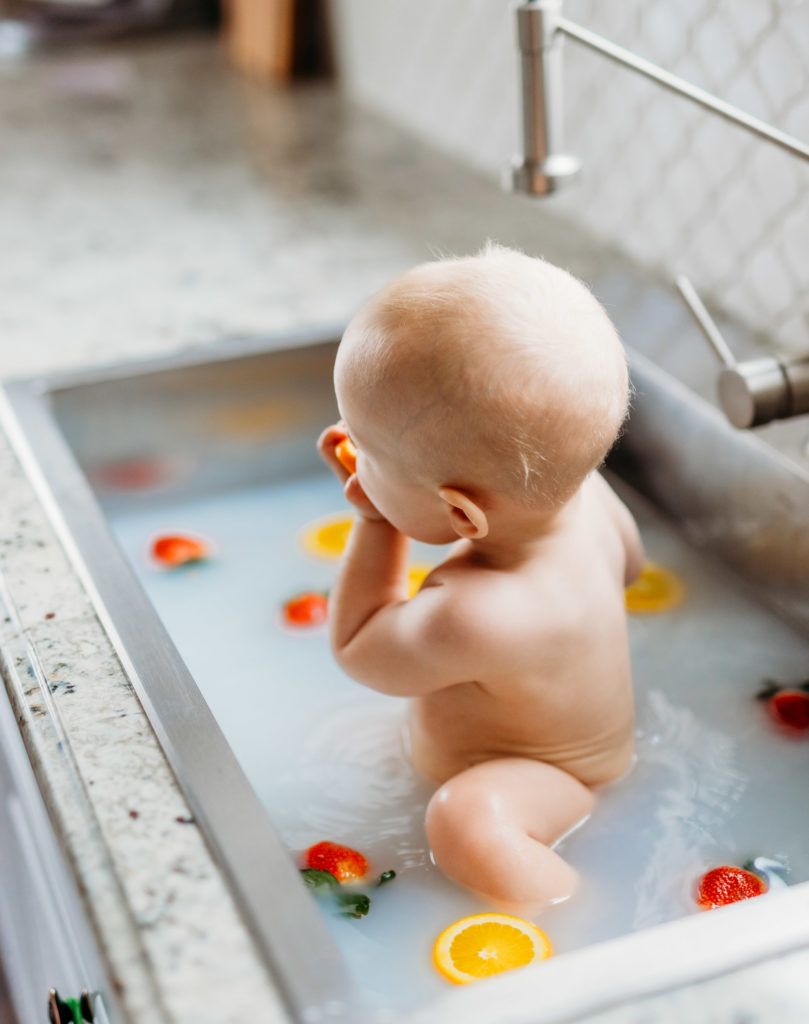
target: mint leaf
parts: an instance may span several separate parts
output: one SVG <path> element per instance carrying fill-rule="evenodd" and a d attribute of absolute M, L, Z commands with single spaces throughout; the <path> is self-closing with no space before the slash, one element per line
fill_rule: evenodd
<path fill-rule="evenodd" d="M 305 868 L 300 871 L 303 880 L 307 887 L 315 891 L 320 890 L 326 891 L 338 886 L 339 882 L 330 872 L 317 869 Z"/>
<path fill-rule="evenodd" d="M 342 916 L 347 916 L 358 919 L 368 914 L 371 902 L 369 897 L 361 893 L 357 893 L 337 891 L 334 895 Z"/>

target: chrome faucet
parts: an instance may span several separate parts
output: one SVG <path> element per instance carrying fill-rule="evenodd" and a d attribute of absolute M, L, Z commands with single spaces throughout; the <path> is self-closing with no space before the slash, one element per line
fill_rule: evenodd
<path fill-rule="evenodd" d="M 738 362 L 686 275 L 679 275 L 674 282 L 694 318 L 723 366 L 718 379 L 718 396 L 720 407 L 732 424 L 740 428 L 747 428 L 809 412 L 809 355 L 800 357 L 784 356 L 769 356 Z"/>
<path fill-rule="evenodd" d="M 537 196 L 549 195 L 577 176 L 581 165 L 577 157 L 564 150 L 562 140 L 563 118 L 562 93 L 562 44 L 565 36 L 644 76 L 801 159 L 809 160 L 809 145 L 781 131 L 562 16 L 563 0 L 528 0 L 517 8 L 517 33 L 521 57 L 523 154 L 513 160 L 511 179 L 513 189 Z M 677 278 L 678 288 L 723 365 L 718 384 L 720 406 L 736 427 L 748 427 L 809 412 L 809 357 L 772 356 L 738 363 L 687 278 Z"/>
<path fill-rule="evenodd" d="M 581 165 L 578 158 L 564 152 L 562 144 L 562 37 L 555 29 L 561 10 L 561 0 L 543 0 L 538 3 L 527 3 L 517 8 L 517 27 L 521 55 L 523 156 L 514 159 L 512 171 L 513 189 L 533 195 L 545 195 L 556 191 L 558 187 L 578 174 Z"/>
<path fill-rule="evenodd" d="M 516 8 L 518 41 L 521 54 L 523 129 L 523 155 L 514 160 L 512 180 L 515 189 L 535 195 L 548 195 L 575 176 L 581 167 L 578 158 L 564 151 L 562 145 L 562 43 L 565 36 L 654 81 L 658 84 L 797 156 L 809 161 L 809 146 L 717 97 L 562 16 L 563 0 L 529 0 Z"/>

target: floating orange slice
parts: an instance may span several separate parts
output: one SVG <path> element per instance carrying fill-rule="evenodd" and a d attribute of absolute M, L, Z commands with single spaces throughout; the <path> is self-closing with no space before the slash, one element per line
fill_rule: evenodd
<path fill-rule="evenodd" d="M 346 437 L 337 444 L 334 449 L 334 454 L 343 467 L 352 475 L 356 472 L 357 449 L 348 437 Z"/>
<path fill-rule="evenodd" d="M 420 588 L 422 583 L 433 567 L 429 565 L 416 563 L 409 566 L 408 571 L 408 597 L 412 597 L 417 593 Z"/>
<path fill-rule="evenodd" d="M 353 521 L 353 516 L 341 514 L 317 521 L 303 531 L 301 538 L 303 546 L 309 553 L 321 558 L 332 559 L 338 559 L 342 554 L 346 545 Z"/>
<path fill-rule="evenodd" d="M 678 577 L 669 570 L 655 563 L 647 562 L 644 566 L 638 579 L 625 589 L 626 608 L 628 612 L 638 614 L 654 614 L 670 610 L 682 603 L 685 593 L 684 588 Z"/>
<path fill-rule="evenodd" d="M 465 984 L 550 957 L 553 951 L 548 937 L 532 923 L 510 915 L 490 913 L 470 916 L 457 921 L 442 932 L 436 941 L 433 953 L 434 965 L 442 975 L 455 984 Z"/>

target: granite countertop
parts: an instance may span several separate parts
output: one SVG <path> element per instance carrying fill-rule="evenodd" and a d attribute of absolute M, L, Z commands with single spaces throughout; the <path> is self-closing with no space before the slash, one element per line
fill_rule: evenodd
<path fill-rule="evenodd" d="M 145 357 L 290 327 L 344 322 L 366 295 L 402 269 L 439 252 L 469 252 L 491 237 L 563 260 L 570 234 L 552 212 L 499 193 L 496 184 L 423 147 L 373 116 L 351 108 L 330 84 L 314 83 L 285 90 L 252 85 L 230 71 L 213 40 L 194 36 L 50 53 L 0 67 L 0 377 L 11 377 Z M 83 888 L 92 922 L 126 1013 L 134 1021 L 209 1024 L 282 1021 L 286 1017 L 126 676 L 5 435 L 0 430 L 0 565 L 25 630 L 47 677 L 51 700 L 30 689 L 22 709 L 29 752 L 58 832 Z M 736 1021 L 805 1021 L 809 997 L 798 985 L 806 960 L 795 957 L 637 1004 L 637 1016 L 611 1011 L 596 1020 L 693 1021 Z M 45 724 L 56 714 L 93 813 L 77 813 L 60 768 L 64 755 Z"/>

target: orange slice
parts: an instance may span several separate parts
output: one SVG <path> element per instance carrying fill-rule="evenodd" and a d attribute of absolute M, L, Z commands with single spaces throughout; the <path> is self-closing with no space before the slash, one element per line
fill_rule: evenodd
<path fill-rule="evenodd" d="M 352 475 L 356 472 L 357 449 L 348 437 L 344 437 L 334 448 L 334 454 L 343 467 Z"/>
<path fill-rule="evenodd" d="M 408 571 L 408 597 L 412 597 L 417 593 L 426 577 L 432 570 L 433 566 L 417 563 L 409 566 Z"/>
<path fill-rule="evenodd" d="M 345 548 L 353 521 L 353 516 L 341 514 L 317 521 L 303 531 L 301 538 L 303 546 L 309 553 L 321 558 L 332 559 L 338 559 L 342 554 Z"/>
<path fill-rule="evenodd" d="M 442 932 L 436 941 L 433 953 L 434 965 L 441 974 L 455 984 L 465 984 L 550 957 L 553 951 L 548 937 L 532 923 L 510 915 L 495 913 L 487 913 L 470 916 L 457 921 Z"/>
<path fill-rule="evenodd" d="M 654 614 L 670 610 L 679 605 L 685 596 L 685 590 L 678 577 L 669 570 L 655 563 L 647 562 L 644 566 L 638 579 L 626 588 L 625 593 L 626 608 L 628 612 L 638 614 Z"/>

